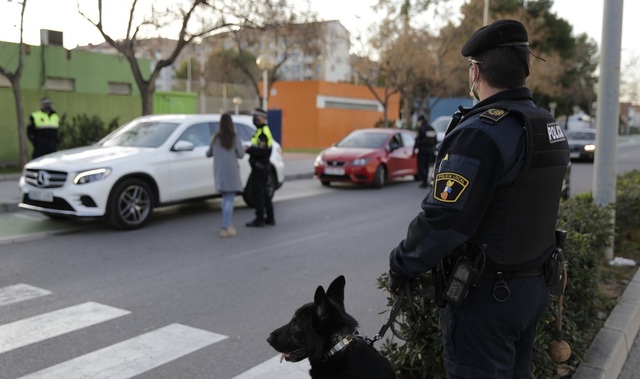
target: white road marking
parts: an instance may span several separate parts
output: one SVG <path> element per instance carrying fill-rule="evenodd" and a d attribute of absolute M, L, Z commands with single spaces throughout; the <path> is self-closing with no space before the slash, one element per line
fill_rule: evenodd
<path fill-rule="evenodd" d="M 1 288 L 0 289 L 0 306 L 18 302 L 32 299 L 51 294 L 51 291 L 46 290 L 35 287 L 25 284 L 21 283 Z"/>
<path fill-rule="evenodd" d="M 0 326 L 0 354 L 15 349 L 58 336 L 119 317 L 129 314 L 131 312 L 92 302 L 85 303 L 36 316 Z"/>
<path fill-rule="evenodd" d="M 197 350 L 227 338 L 226 336 L 178 324 L 172 324 L 167 326 L 107 347 L 20 378 L 21 379 L 84 379 L 88 378 L 97 379 L 125 379 L 135 376 Z"/>
<path fill-rule="evenodd" d="M 237 376 L 231 379 L 309 379 L 309 375 L 310 365 L 308 359 L 295 363 L 284 361 L 280 362 L 280 355 L 264 362 Z"/>

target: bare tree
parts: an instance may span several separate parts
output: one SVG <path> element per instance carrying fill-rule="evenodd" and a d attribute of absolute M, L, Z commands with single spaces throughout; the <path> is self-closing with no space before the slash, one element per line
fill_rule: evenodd
<path fill-rule="evenodd" d="M 236 67 L 241 71 L 251 83 L 258 97 L 262 100 L 262 94 L 259 87 L 260 79 L 260 71 L 256 64 L 255 52 L 266 53 L 272 57 L 273 66 L 268 72 L 267 93 L 279 77 L 279 72 L 283 66 L 294 53 L 299 52 L 305 56 L 317 56 L 322 53 L 321 48 L 326 45 L 324 24 L 316 21 L 316 14 L 309 10 L 299 10 L 294 7 L 286 0 L 261 0 L 251 2 L 249 6 L 254 17 L 244 19 L 245 28 L 239 28 L 233 31 L 233 38 L 237 52 L 234 56 Z M 240 9 L 248 6 L 243 3 L 237 3 L 238 8 L 231 12 L 239 15 Z"/>
<path fill-rule="evenodd" d="M 10 81 L 15 101 L 18 125 L 19 153 L 20 165 L 22 166 L 28 161 L 27 152 L 27 148 L 25 136 L 26 135 L 24 113 L 24 107 L 22 101 L 20 83 L 24 65 L 24 51 L 23 34 L 24 14 L 27 2 L 27 0 L 22 0 L 20 18 L 20 41 L 18 45 L 18 59 L 17 68 L 13 72 L 8 68 L 0 66 L 0 73 Z"/>
<path fill-rule="evenodd" d="M 383 124 L 385 128 L 391 127 L 388 112 L 388 107 L 390 99 L 393 95 L 398 93 L 398 89 L 393 83 L 393 79 L 394 69 L 389 61 L 373 61 L 365 57 L 357 57 L 352 60 L 354 71 L 359 82 L 364 83 L 376 99 L 383 106 Z"/>
<path fill-rule="evenodd" d="M 114 38 L 105 31 L 104 23 L 103 0 L 97 0 L 97 21 L 93 19 L 82 11 L 78 0 L 77 5 L 79 13 L 99 30 L 105 41 L 123 55 L 130 65 L 133 75 L 142 97 L 142 113 L 146 115 L 153 113 L 153 97 L 156 87 L 156 81 L 162 69 L 173 64 L 182 50 L 196 39 L 207 35 L 216 30 L 232 26 L 234 22 L 227 22 L 225 16 L 226 5 L 224 0 L 195 0 L 182 2 L 162 11 L 153 6 L 149 15 L 145 17 L 141 22 L 134 26 L 137 14 L 138 0 L 133 0 L 131 4 L 125 37 L 121 39 Z M 167 55 L 159 58 L 148 78 L 143 77 L 143 72 L 136 57 L 140 44 L 140 35 L 143 30 L 153 31 L 157 32 L 175 24 L 179 24 L 179 32 L 173 48 Z"/>

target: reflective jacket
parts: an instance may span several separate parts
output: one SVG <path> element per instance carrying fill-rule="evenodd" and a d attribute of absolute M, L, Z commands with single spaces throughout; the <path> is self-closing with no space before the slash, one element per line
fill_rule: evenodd
<path fill-rule="evenodd" d="M 35 129 L 50 128 L 56 129 L 59 127 L 60 119 L 57 113 L 49 114 L 45 112 L 40 110 L 32 113 L 31 116 L 34 122 Z"/>

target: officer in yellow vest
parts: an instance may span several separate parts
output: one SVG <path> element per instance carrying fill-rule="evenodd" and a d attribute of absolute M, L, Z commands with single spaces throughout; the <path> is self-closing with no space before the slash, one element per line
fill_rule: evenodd
<path fill-rule="evenodd" d="M 34 159 L 47 154 L 57 151 L 57 145 L 59 140 L 58 129 L 60 122 L 60 117 L 52 108 L 52 101 L 46 97 L 41 99 L 41 110 L 31 113 L 29 123 L 27 127 L 27 135 L 34 148 L 32 158 Z"/>
<path fill-rule="evenodd" d="M 270 129 L 266 123 L 267 117 L 267 111 L 260 109 L 255 109 L 253 116 L 253 122 L 257 129 L 246 152 L 250 156 L 249 161 L 252 169 L 249 180 L 252 197 L 255 207 L 255 219 L 245 225 L 248 227 L 262 227 L 266 225 L 274 226 L 275 222 L 273 206 L 269 189 L 269 185 L 268 178 L 270 174 L 270 158 L 272 149 L 273 139 Z"/>

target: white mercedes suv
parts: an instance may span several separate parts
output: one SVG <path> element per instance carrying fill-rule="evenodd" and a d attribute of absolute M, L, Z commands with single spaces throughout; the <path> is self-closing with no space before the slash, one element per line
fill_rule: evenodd
<path fill-rule="evenodd" d="M 212 158 L 207 158 L 206 154 L 212 134 L 218 130 L 220 114 L 201 115 L 155 115 L 139 117 L 122 126 L 94 145 L 61 151 L 40 157 L 27 163 L 24 168 L 20 181 L 22 200 L 19 207 L 41 212 L 52 218 L 77 217 L 105 217 L 109 224 L 118 229 L 136 229 L 146 224 L 155 207 L 197 199 L 204 199 L 219 196 L 214 187 Z M 280 145 L 274 141 L 271 158 L 270 188 L 272 193 L 284 183 L 284 164 Z M 251 116 L 235 115 L 233 121 L 237 132 L 248 145 L 255 131 Z M 248 155 L 240 161 L 241 176 L 246 184 L 250 171 Z M 251 206 L 250 198 L 244 193 L 244 200 Z"/>

